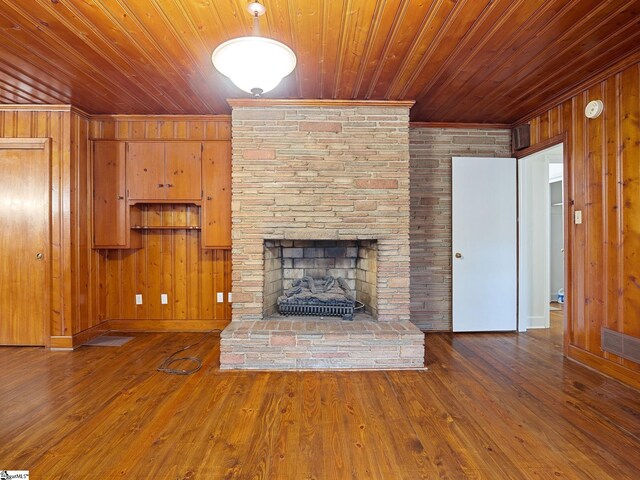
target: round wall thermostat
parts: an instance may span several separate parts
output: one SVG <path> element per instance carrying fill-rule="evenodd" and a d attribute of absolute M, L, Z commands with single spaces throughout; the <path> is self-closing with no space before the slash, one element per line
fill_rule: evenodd
<path fill-rule="evenodd" d="M 597 118 L 603 111 L 604 106 L 602 100 L 593 100 L 586 105 L 585 112 L 585 117 L 592 119 Z"/>

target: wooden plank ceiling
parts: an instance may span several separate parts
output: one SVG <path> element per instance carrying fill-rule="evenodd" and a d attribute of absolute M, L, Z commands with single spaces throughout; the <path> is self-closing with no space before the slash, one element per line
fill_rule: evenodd
<path fill-rule="evenodd" d="M 622 59 L 637 56 L 640 49 L 640 0 L 264 0 L 268 12 L 261 19 L 262 33 L 290 45 L 299 56 L 296 71 L 265 98 L 416 99 L 412 121 L 512 123 L 535 110 L 550 99 L 560 97 L 579 83 L 596 75 Z M 209 56 L 215 47 L 226 39 L 250 34 L 251 19 L 245 8 L 248 0 L 3 0 L 0 4 L 0 103 L 72 104 L 90 113 L 153 114 L 229 114 L 226 98 L 248 97 L 213 69 Z"/>

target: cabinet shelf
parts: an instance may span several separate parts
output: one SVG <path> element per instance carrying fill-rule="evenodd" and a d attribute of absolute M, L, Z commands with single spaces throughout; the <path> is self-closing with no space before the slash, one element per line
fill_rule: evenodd
<path fill-rule="evenodd" d="M 135 225 L 130 228 L 133 230 L 199 230 L 202 228 L 199 226 L 166 226 L 168 225 L 160 226 L 149 226 Z"/>

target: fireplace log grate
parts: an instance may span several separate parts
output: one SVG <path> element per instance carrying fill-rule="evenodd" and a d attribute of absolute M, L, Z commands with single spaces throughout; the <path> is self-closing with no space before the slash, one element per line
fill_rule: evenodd
<path fill-rule="evenodd" d="M 341 317 L 345 320 L 353 320 L 353 318 L 355 307 L 355 302 L 340 302 L 342 303 L 320 304 L 290 303 L 282 303 L 278 306 L 280 314 L 286 316 L 296 315 L 305 316 L 330 316 Z"/>

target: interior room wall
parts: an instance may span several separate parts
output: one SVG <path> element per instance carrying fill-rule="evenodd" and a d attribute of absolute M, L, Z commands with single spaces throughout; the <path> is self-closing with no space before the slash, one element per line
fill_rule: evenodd
<path fill-rule="evenodd" d="M 410 171 L 410 239 L 411 261 L 411 321 L 423 330 L 440 331 L 450 331 L 452 327 L 452 273 L 451 160 L 452 156 L 511 157 L 511 131 L 504 128 L 457 128 L 427 127 L 414 124 L 409 133 Z"/>
<path fill-rule="evenodd" d="M 566 231 L 566 255 L 570 268 L 565 277 L 566 352 L 568 356 L 629 383 L 640 385 L 640 365 L 603 351 L 601 347 L 601 334 L 603 326 L 640 339 L 640 289 L 637 282 L 640 277 L 640 174 L 640 64 L 635 64 L 579 93 L 558 105 L 522 123 L 530 123 L 532 145 L 548 145 L 553 138 L 565 138 L 566 198 L 565 214 L 572 220 L 576 211 L 582 211 L 582 224 L 571 223 Z M 597 119 L 587 119 L 584 114 L 587 102 L 600 98 L 604 104 L 604 112 Z"/>
<path fill-rule="evenodd" d="M 102 283 L 105 298 L 99 315 L 109 321 L 110 327 L 126 330 L 205 330 L 224 327 L 230 318 L 230 305 L 228 294 L 231 290 L 231 251 L 221 249 L 202 249 L 200 230 L 150 230 L 144 233 L 142 248 L 130 249 L 98 250 L 106 262 L 106 271 Z M 145 141 L 149 140 L 172 141 L 176 140 L 211 141 L 230 142 L 230 116 L 181 116 L 106 115 L 91 117 L 89 136 L 91 140 Z M 199 207 L 192 205 L 149 205 L 142 208 L 146 224 L 157 225 L 199 223 Z M 143 305 L 136 305 L 135 294 L 142 294 Z M 168 303 L 163 305 L 160 300 L 160 294 L 167 294 Z M 218 293 L 222 293 L 222 301 L 218 301 Z"/>
<path fill-rule="evenodd" d="M 50 322 L 51 348 L 70 348 L 76 340 L 72 337 L 100 324 L 100 279 L 104 272 L 105 262 L 91 249 L 89 204 L 88 119 L 68 106 L 45 106 L 1 105 L 0 110 L 0 137 L 50 138 L 52 143 L 51 164 L 51 252 L 50 291 L 51 303 Z"/>

